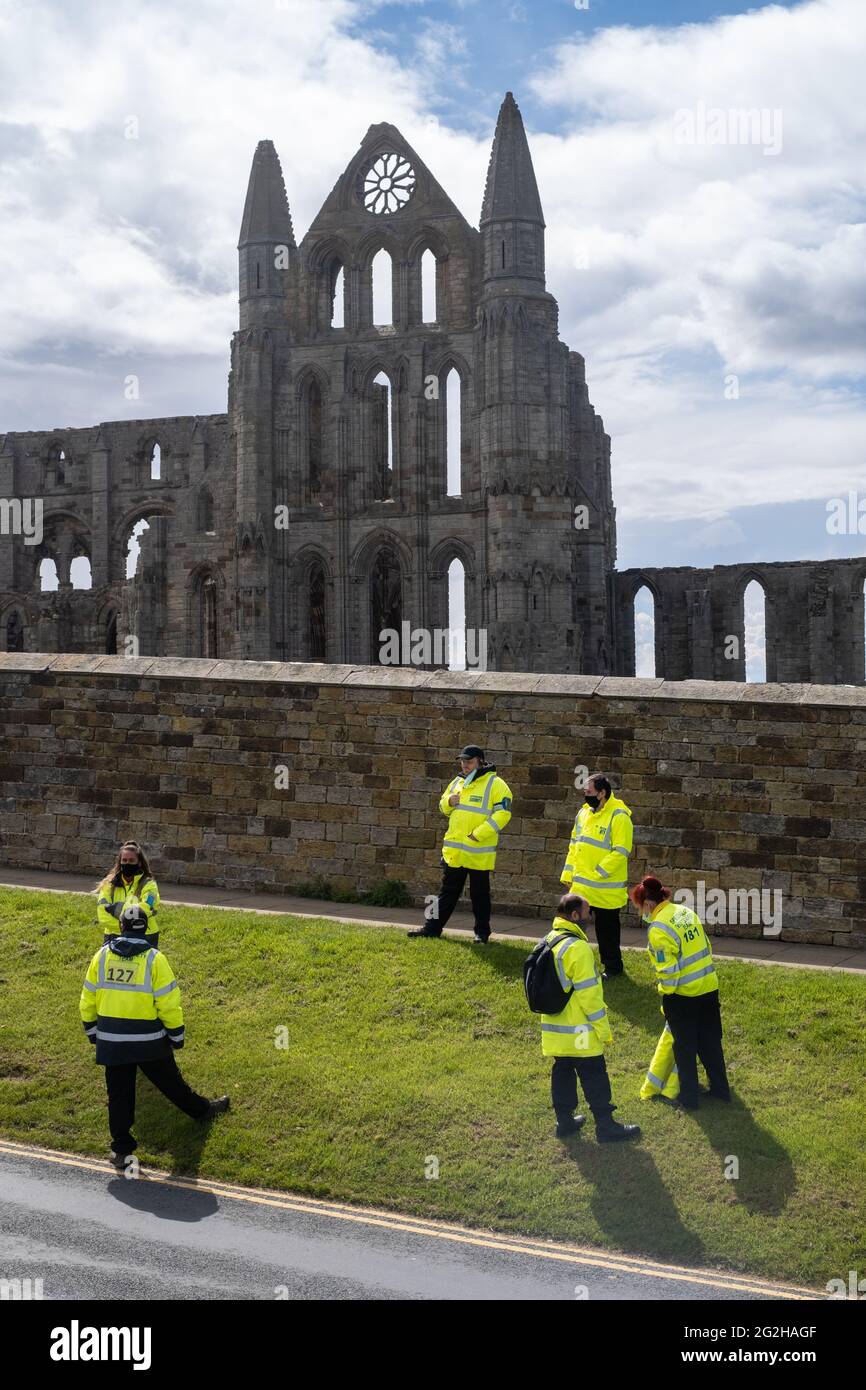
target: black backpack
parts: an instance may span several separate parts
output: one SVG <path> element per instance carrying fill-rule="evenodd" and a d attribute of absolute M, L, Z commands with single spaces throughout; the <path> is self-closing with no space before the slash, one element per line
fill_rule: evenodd
<path fill-rule="evenodd" d="M 544 939 L 538 943 L 524 962 L 523 971 L 525 993 L 530 1010 L 535 1013 L 552 1015 L 560 1013 L 566 1006 L 573 990 L 567 991 L 562 987 L 556 966 L 554 949 L 571 934 L 575 940 L 579 939 L 576 934 L 565 932 L 557 935 L 553 940 Z"/>

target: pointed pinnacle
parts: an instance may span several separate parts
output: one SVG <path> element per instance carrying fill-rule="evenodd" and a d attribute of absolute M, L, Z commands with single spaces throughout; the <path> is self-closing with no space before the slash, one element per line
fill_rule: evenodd
<path fill-rule="evenodd" d="M 271 241 L 293 247 L 295 243 L 290 212 L 280 162 L 272 141 L 263 139 L 258 145 L 253 158 L 243 215 L 239 246 L 251 242 Z"/>
<path fill-rule="evenodd" d="M 480 222 L 481 226 L 492 220 L 520 220 L 537 222 L 544 227 L 544 219 L 527 139 L 521 115 L 513 95 L 509 90 L 503 100 L 498 117 L 488 169 Z"/>

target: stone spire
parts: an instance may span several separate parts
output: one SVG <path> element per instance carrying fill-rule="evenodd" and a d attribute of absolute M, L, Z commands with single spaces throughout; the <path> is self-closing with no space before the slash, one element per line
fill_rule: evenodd
<path fill-rule="evenodd" d="M 278 156 L 272 141 L 260 141 L 254 155 L 243 214 L 239 243 L 239 295 L 241 328 L 260 326 L 276 327 L 285 320 L 287 272 L 297 251 L 283 176 Z"/>
<path fill-rule="evenodd" d="M 508 91 L 499 112 L 488 169 L 480 222 L 481 229 L 492 220 L 509 220 L 516 219 L 545 225 L 529 147 L 521 115 L 512 93 Z"/>
<path fill-rule="evenodd" d="M 254 155 L 248 186 L 239 240 L 239 249 L 247 244 L 275 241 L 294 248 L 295 243 L 287 196 L 279 159 L 272 141 L 264 140 L 259 142 Z"/>
<path fill-rule="evenodd" d="M 499 284 L 496 288 L 512 292 L 531 287 L 524 282 L 533 282 L 536 289 L 544 286 L 544 219 L 528 143 L 520 112 L 512 93 L 508 91 L 500 109 L 489 163 L 480 221 L 483 249 L 484 279 L 486 289 L 492 283 L 510 281 L 511 285 Z"/>

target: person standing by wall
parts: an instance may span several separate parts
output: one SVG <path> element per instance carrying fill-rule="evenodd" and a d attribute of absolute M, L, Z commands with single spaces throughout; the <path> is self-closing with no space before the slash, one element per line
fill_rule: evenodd
<path fill-rule="evenodd" d="M 718 977 L 715 971 L 710 943 L 699 917 L 685 905 L 673 902 L 671 892 L 655 876 L 647 875 L 631 890 L 630 897 L 648 928 L 648 950 L 654 965 L 664 1014 L 673 1035 L 673 1050 L 679 1079 L 679 1105 L 690 1110 L 698 1109 L 700 1093 L 726 1103 L 731 1099 L 723 1051 Z M 709 1091 L 699 1092 L 697 1067 L 699 1057 L 710 1081 Z"/>
<path fill-rule="evenodd" d="M 584 802 L 577 814 L 568 851 L 560 880 L 567 890 L 584 896 L 591 907 L 603 970 L 603 980 L 622 974 L 624 969 L 620 943 L 620 910 L 628 901 L 628 859 L 633 847 L 633 830 L 631 809 L 613 793 L 610 781 L 604 773 L 596 772 L 587 778 Z"/>
<path fill-rule="evenodd" d="M 499 837 L 511 818 L 512 795 L 509 786 L 497 773 L 495 765 L 485 762 L 484 750 L 479 745 L 466 745 L 459 756 L 461 771 L 447 786 L 440 800 L 439 809 L 449 819 L 443 842 L 441 865 L 443 873 L 439 894 L 429 902 L 424 927 L 408 932 L 409 937 L 440 937 L 461 895 L 468 875 L 471 901 L 475 922 L 475 944 L 485 944 L 489 941 L 491 908 L 490 876 L 495 867 Z"/>

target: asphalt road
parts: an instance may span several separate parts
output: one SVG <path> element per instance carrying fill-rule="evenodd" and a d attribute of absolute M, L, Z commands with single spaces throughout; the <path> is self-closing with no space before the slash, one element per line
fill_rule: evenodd
<path fill-rule="evenodd" d="M 429 1300 L 646 1299 L 704 1300 L 815 1297 L 814 1293 L 736 1275 L 697 1270 L 518 1237 L 501 1236 L 452 1225 L 285 1194 L 145 1172 L 137 1181 L 119 1176 L 102 1160 L 34 1148 L 0 1140 L 0 1279 L 40 1279 L 45 1300 L 109 1299 L 132 1287 L 141 1299 L 206 1300 L 425 1299 Z"/>

